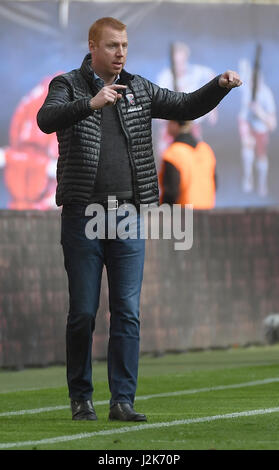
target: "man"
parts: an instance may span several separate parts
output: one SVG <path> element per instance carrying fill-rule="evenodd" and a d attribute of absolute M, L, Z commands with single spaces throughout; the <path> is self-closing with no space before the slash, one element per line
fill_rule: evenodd
<path fill-rule="evenodd" d="M 172 67 L 164 68 L 159 74 L 157 78 L 157 82 L 160 87 L 176 91 L 191 92 L 195 91 L 206 83 L 213 79 L 216 75 L 212 68 L 206 66 L 201 64 L 194 63 L 190 60 L 191 50 L 187 44 L 182 42 L 173 42 L 171 49 L 171 59 Z M 214 108 L 212 111 L 195 120 L 192 124 L 192 133 L 197 140 L 202 140 L 203 128 L 205 122 L 213 126 L 215 126 L 217 122 L 217 108 Z M 158 139 L 157 146 L 158 152 L 161 156 L 170 143 L 170 142 L 166 126 L 164 121 L 159 121 L 158 126 Z"/>
<path fill-rule="evenodd" d="M 144 239 L 139 238 L 133 239 L 87 238 L 85 232 L 88 217 L 84 216 L 85 207 L 92 202 L 101 203 L 105 209 L 106 223 L 113 208 L 131 202 L 138 208 L 142 204 L 158 203 L 158 186 L 156 169 L 152 150 L 151 117 L 167 119 L 194 119 L 214 108 L 230 89 L 241 84 L 239 77 L 235 72 L 229 71 L 218 77 L 199 91 L 189 95 L 162 89 L 138 75 L 132 75 L 123 69 L 126 60 L 128 43 L 126 25 L 112 18 L 103 18 L 96 21 L 89 30 L 89 51 L 80 68 L 56 78 L 51 82 L 48 96 L 38 115 L 38 126 L 46 133 L 57 132 L 60 153 L 58 161 L 56 202 L 58 206 L 63 205 L 61 239 L 69 284 L 70 306 L 67 324 L 67 376 L 73 419 L 97 419 L 91 398 L 93 390 L 91 362 L 92 335 L 95 325 L 95 318 L 98 306 L 102 272 L 104 263 L 107 269 L 111 320 L 108 350 L 108 377 L 111 395 L 109 418 L 124 421 L 146 421 L 146 416 L 135 411 L 133 407 L 137 383 L 139 348 L 139 304 L 143 270 L 144 252 Z M 108 198 L 111 194 L 115 199 L 109 203 Z"/>
<path fill-rule="evenodd" d="M 216 183 L 216 161 L 214 153 L 210 146 L 204 141 L 198 142 L 191 132 L 192 123 L 189 121 L 174 121 L 168 121 L 168 133 L 175 140 L 166 150 L 163 155 L 162 163 L 159 178 L 161 189 L 161 203 L 176 204 L 184 205 L 189 204 L 193 205 L 193 209 L 212 209 L 215 205 Z"/>
<path fill-rule="evenodd" d="M 268 195 L 268 184 L 269 162 L 268 149 L 270 134 L 277 128 L 276 109 L 275 102 L 272 90 L 265 82 L 262 72 L 259 72 L 258 77 L 257 89 L 254 99 L 252 95 L 253 81 L 251 65 L 247 59 L 241 59 L 239 66 L 242 71 L 242 75 L 246 75 L 245 85 L 242 90 L 242 99 L 241 108 L 239 116 L 239 129 L 241 141 L 241 153 L 243 172 L 242 188 L 245 193 L 251 193 L 254 189 L 254 167 L 255 167 L 257 178 L 257 192 L 260 197 L 264 197 Z"/>

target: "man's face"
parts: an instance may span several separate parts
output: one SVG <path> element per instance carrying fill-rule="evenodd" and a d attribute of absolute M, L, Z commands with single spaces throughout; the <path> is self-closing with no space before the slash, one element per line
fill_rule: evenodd
<path fill-rule="evenodd" d="M 180 131 L 180 127 L 177 121 L 175 121 L 169 120 L 167 124 L 167 131 L 170 136 L 175 138 L 179 133 Z"/>
<path fill-rule="evenodd" d="M 180 77 L 184 75 L 186 73 L 187 69 L 187 65 L 189 58 L 190 52 L 187 46 L 186 45 L 182 47 L 179 45 L 175 45 L 174 52 L 174 63 L 176 74 Z"/>
<path fill-rule="evenodd" d="M 89 43 L 89 48 L 92 55 L 92 63 L 95 70 L 98 75 L 101 73 L 105 77 L 109 77 L 118 75 L 124 67 L 126 61 L 128 44 L 127 34 L 126 30 L 120 31 L 114 29 L 110 27 L 105 27 L 102 31 L 101 39 L 98 44 L 97 44 L 90 40 Z"/>

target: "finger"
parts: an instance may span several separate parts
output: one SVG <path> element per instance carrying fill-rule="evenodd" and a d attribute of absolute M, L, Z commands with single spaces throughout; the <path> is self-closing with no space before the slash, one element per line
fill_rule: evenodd
<path fill-rule="evenodd" d="M 234 81 L 234 74 L 233 73 L 229 71 L 228 75 L 228 79 L 229 83 L 233 83 Z"/>
<path fill-rule="evenodd" d="M 118 99 L 122 98 L 122 95 L 113 90 L 111 90 L 111 91 L 107 96 L 107 104 L 110 104 L 115 105 L 117 103 Z"/>
<path fill-rule="evenodd" d="M 117 100 L 118 99 L 114 96 L 109 96 L 107 97 L 106 98 L 106 104 L 114 104 Z"/>
<path fill-rule="evenodd" d="M 106 91 L 104 95 L 106 100 L 110 100 L 108 101 L 113 102 L 116 98 L 117 100 L 117 92 L 113 90 L 106 90 Z"/>
<path fill-rule="evenodd" d="M 114 104 L 120 99 L 123 97 L 122 94 L 118 93 L 114 92 L 116 93 L 114 93 L 106 96 L 109 98 L 109 102 Z"/>
<path fill-rule="evenodd" d="M 117 101 L 123 97 L 121 94 L 117 94 L 115 99 L 114 102 L 114 106 L 117 102 Z"/>
<path fill-rule="evenodd" d="M 114 90 L 121 89 L 126 89 L 127 87 L 126 85 L 115 84 L 109 85 L 106 87 Z"/>
<path fill-rule="evenodd" d="M 241 85 L 242 85 L 242 83 L 240 79 L 236 78 L 234 78 L 233 85 L 233 86 L 237 87 Z"/>

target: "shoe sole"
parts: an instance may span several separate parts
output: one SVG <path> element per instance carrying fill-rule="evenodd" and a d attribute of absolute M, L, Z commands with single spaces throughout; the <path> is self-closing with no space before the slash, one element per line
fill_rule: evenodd
<path fill-rule="evenodd" d="M 83 421 L 89 420 L 96 421 L 97 419 L 97 417 L 72 417 L 72 420 L 82 421 L 85 420 Z"/>
<path fill-rule="evenodd" d="M 116 421 L 131 422 L 145 422 L 148 420 L 146 419 L 122 419 L 110 417 L 109 416 L 109 420 L 112 421 Z"/>

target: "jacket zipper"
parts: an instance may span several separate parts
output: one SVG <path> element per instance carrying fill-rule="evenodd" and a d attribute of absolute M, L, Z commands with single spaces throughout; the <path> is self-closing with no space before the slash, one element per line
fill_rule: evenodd
<path fill-rule="evenodd" d="M 128 148 L 128 153 L 131 165 L 132 171 L 132 176 L 133 190 L 136 204 L 140 202 L 138 195 L 136 181 L 136 172 L 134 160 L 133 160 L 131 151 L 130 142 L 130 138 L 126 130 L 123 122 L 122 115 L 120 111 L 118 103 L 116 105 L 117 111 L 122 129 L 127 140 Z"/>

